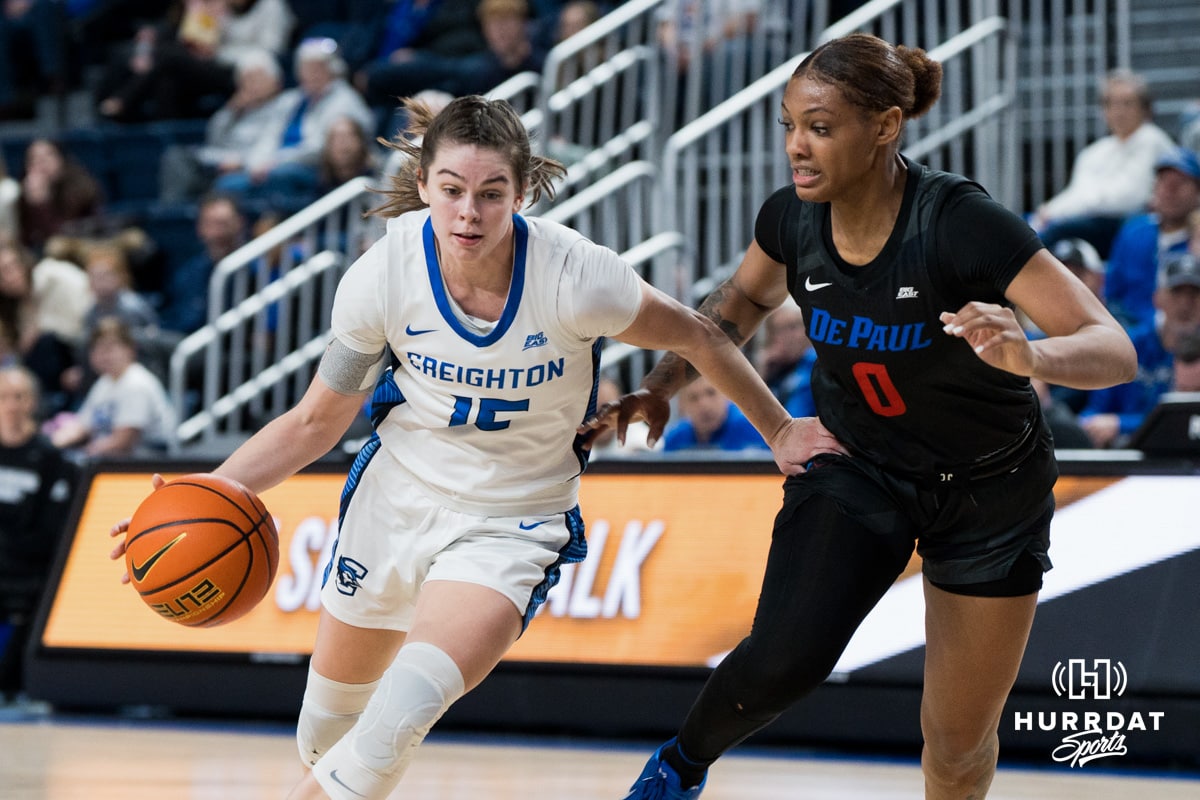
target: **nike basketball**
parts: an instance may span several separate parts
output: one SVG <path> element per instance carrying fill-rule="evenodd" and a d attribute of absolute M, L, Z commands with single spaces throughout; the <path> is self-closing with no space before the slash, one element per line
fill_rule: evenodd
<path fill-rule="evenodd" d="M 126 565 L 133 586 L 151 609 L 169 621 L 192 627 L 209 627 L 228 623 L 246 614 L 264 598 L 275 576 L 279 560 L 278 538 L 275 523 L 261 500 L 246 487 L 233 480 L 204 472 L 176 478 L 151 493 L 133 513 L 126 538 Z"/>

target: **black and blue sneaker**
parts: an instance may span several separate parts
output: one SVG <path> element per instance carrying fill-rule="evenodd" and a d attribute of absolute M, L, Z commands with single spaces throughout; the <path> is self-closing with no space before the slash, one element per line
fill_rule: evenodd
<path fill-rule="evenodd" d="M 685 789 L 681 785 L 680 775 L 662 757 L 664 749 L 673 744 L 676 739 L 671 739 L 658 748 L 648 762 L 630 791 L 622 800 L 694 800 L 699 797 L 704 787 L 706 779 L 697 786 Z"/>

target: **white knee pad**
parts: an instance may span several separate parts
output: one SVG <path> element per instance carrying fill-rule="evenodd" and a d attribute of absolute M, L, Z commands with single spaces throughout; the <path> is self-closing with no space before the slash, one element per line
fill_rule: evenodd
<path fill-rule="evenodd" d="M 404 645 L 380 682 L 360 718 L 347 735 L 338 740 L 313 768 L 313 774 L 322 787 L 334 800 L 383 800 L 398 784 L 414 753 L 436 721 L 465 691 L 464 680 L 455 662 L 443 650 L 431 644 L 419 642 Z"/>
<path fill-rule="evenodd" d="M 334 681 L 317 673 L 310 664 L 307 681 L 297 726 L 297 744 L 301 760 L 307 766 L 311 766 L 337 741 L 351 729 L 368 703 L 380 681 L 363 684 L 350 684 Z"/>

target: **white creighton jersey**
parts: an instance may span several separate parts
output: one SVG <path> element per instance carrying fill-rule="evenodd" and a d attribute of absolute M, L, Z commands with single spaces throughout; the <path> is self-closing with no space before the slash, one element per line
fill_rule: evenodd
<path fill-rule="evenodd" d="M 488 516 L 561 512 L 577 505 L 578 477 L 587 461 L 574 430 L 594 408 L 601 337 L 622 332 L 634 321 L 641 303 L 641 279 L 617 256 L 567 227 L 545 220 L 514 215 L 514 259 L 512 280 L 503 314 L 490 331 L 475 330 L 453 303 L 443 283 L 428 211 L 415 211 L 388 221 L 386 235 L 351 266 L 339 286 L 333 312 L 333 335 L 353 351 L 372 355 L 389 346 L 399 364 L 382 378 L 374 401 L 393 405 L 382 420 L 375 415 L 378 435 L 412 481 L 449 508 Z"/>

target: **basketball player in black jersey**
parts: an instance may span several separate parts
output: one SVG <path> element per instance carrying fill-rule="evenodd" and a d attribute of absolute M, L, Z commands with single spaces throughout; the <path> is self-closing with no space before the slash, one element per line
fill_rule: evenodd
<path fill-rule="evenodd" d="M 859 624 L 906 567 L 914 546 L 924 561 L 926 656 L 921 717 L 926 798 L 984 798 L 996 769 L 1000 715 L 1024 652 L 1045 570 L 1057 472 L 1052 442 L 1029 378 L 1088 390 L 1131 380 L 1137 365 L 1132 344 L 1098 299 L 1043 247 L 1029 226 L 964 177 L 929 170 L 899 154 L 904 121 L 924 114 L 940 95 L 941 67 L 921 50 L 896 46 L 862 33 L 825 43 L 800 64 L 785 89 L 781 115 L 793 184 L 769 197 L 761 209 L 752 241 L 737 272 L 702 303 L 702 310 L 741 345 L 789 293 L 801 307 L 818 357 L 811 382 L 818 416 L 800 421 L 808 427 L 812 456 L 805 473 L 786 479 L 752 631 L 714 671 L 676 736 L 657 750 L 626 797 L 683 800 L 700 796 L 707 769 L 721 754 L 768 724 L 827 677 Z M 669 415 L 668 399 L 695 374 L 682 359 L 668 354 L 635 392 L 601 410 L 594 427 L 645 418 L 656 438 Z M 1022 310 L 1048 337 L 1030 343 L 1013 313 Z"/>

